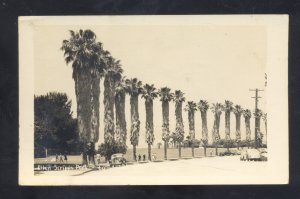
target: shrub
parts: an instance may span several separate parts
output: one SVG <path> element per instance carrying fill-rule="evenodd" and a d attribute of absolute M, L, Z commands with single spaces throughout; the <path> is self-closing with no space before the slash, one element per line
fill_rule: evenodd
<path fill-rule="evenodd" d="M 113 140 L 112 142 L 106 142 L 101 144 L 98 148 L 98 153 L 106 158 L 106 160 L 110 160 L 111 159 L 111 155 L 118 153 L 126 153 L 127 149 L 126 145 L 118 143 L 117 142 Z"/>

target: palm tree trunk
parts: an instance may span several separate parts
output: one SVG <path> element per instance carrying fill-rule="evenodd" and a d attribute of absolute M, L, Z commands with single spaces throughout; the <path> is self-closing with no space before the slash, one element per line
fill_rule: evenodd
<path fill-rule="evenodd" d="M 126 141 L 127 133 L 126 125 L 125 108 L 125 92 L 121 92 L 117 94 L 116 93 L 115 102 L 116 121 L 116 137 L 118 142 L 123 144 L 126 145 Z"/>
<path fill-rule="evenodd" d="M 136 161 L 137 160 L 136 155 L 136 145 L 133 145 L 133 160 Z"/>
<path fill-rule="evenodd" d="M 204 156 L 207 156 L 206 150 L 206 146 L 208 141 L 208 136 L 207 121 L 207 112 L 205 111 L 201 111 L 202 128 L 202 140 L 204 147 Z"/>
<path fill-rule="evenodd" d="M 230 111 L 226 111 L 225 114 L 225 134 L 226 138 L 225 141 L 226 139 L 227 150 L 229 153 L 229 149 L 230 135 Z"/>
<path fill-rule="evenodd" d="M 167 160 L 167 141 L 164 141 L 164 159 Z"/>
<path fill-rule="evenodd" d="M 139 119 L 138 106 L 138 94 L 134 94 L 130 96 L 131 112 L 131 130 L 130 139 L 131 143 L 133 146 L 133 155 L 135 162 L 136 160 L 136 146 L 138 145 L 139 137 L 140 123 Z"/>
<path fill-rule="evenodd" d="M 88 161 L 87 159 L 88 153 L 88 143 L 93 143 L 98 141 L 99 135 L 99 102 L 100 86 L 97 84 L 100 82 L 100 78 L 96 76 L 91 76 L 90 71 L 80 70 L 77 68 L 75 75 L 74 73 L 76 99 L 77 101 L 77 119 L 78 123 L 79 137 L 83 145 L 82 162 L 85 166 Z M 91 150 L 94 152 L 94 148 Z"/>
<path fill-rule="evenodd" d="M 151 144 L 148 144 L 148 160 L 151 161 L 152 161 L 151 154 Z"/>
<path fill-rule="evenodd" d="M 104 136 L 105 142 L 111 143 L 114 139 L 114 114 L 115 94 L 115 90 L 114 81 L 111 77 L 107 76 L 106 76 L 104 80 L 104 126 Z"/>
<path fill-rule="evenodd" d="M 179 152 L 179 158 L 181 158 L 181 144 L 184 138 L 184 129 L 182 115 L 182 102 L 176 102 L 175 107 L 176 124 L 176 128 L 175 131 L 177 135 L 177 139 Z"/>
<path fill-rule="evenodd" d="M 164 142 L 164 159 L 167 160 L 167 144 L 169 140 L 169 102 L 167 101 L 162 101 L 162 108 L 163 122 L 162 129 L 163 133 L 162 135 L 162 139 Z"/>
<path fill-rule="evenodd" d="M 181 159 L 181 143 L 179 141 L 178 145 L 179 143 L 178 147 L 179 153 L 179 159 Z"/>
<path fill-rule="evenodd" d="M 153 101 L 148 99 L 148 100 L 145 101 L 146 117 L 146 141 L 148 144 L 148 158 L 151 162 L 151 145 L 152 145 L 154 140 L 153 127 Z"/>

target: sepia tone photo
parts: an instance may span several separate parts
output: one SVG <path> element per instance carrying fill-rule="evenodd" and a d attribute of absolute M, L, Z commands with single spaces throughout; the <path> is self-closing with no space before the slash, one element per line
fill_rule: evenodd
<path fill-rule="evenodd" d="M 288 85 L 287 80 L 288 15 L 212 15 L 192 16 L 113 16 L 19 17 L 20 124 L 19 185 L 128 185 L 143 184 L 147 185 L 192 184 L 288 184 Z"/>

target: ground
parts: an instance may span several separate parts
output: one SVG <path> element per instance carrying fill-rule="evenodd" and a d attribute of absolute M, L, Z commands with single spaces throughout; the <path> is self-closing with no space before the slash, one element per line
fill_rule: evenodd
<path fill-rule="evenodd" d="M 209 157 L 203 158 L 185 159 L 173 161 L 155 162 L 145 163 L 143 164 L 137 163 L 130 165 L 102 170 L 84 170 L 62 171 L 50 171 L 38 173 L 41 175 L 45 175 L 49 176 L 54 175 L 63 175 L 74 176 L 78 175 L 91 176 L 116 176 L 120 177 L 125 176 L 132 176 L 130 177 L 139 176 L 177 176 L 175 175 L 193 176 L 197 175 L 202 176 L 216 176 L 220 175 L 225 176 L 248 176 L 266 173 L 267 166 L 267 162 L 254 162 L 240 161 L 239 156 L 228 156 L 224 157 Z"/>
<path fill-rule="evenodd" d="M 266 173 L 267 162 L 256 162 L 240 161 L 240 156 L 212 157 L 205 157 L 201 156 L 201 148 L 195 150 L 196 158 L 191 159 L 191 149 L 183 149 L 183 159 L 178 160 L 176 154 L 178 154 L 178 150 L 169 150 L 170 160 L 162 161 L 163 158 L 163 154 L 157 153 L 162 149 L 152 150 L 157 154 L 158 158 L 157 159 L 161 161 L 145 163 L 133 163 L 132 161 L 130 165 L 120 167 L 104 169 L 93 169 L 95 170 L 87 169 L 60 171 L 42 171 L 36 172 L 37 175 L 45 175 L 49 176 L 54 175 L 63 175 L 74 176 L 78 175 L 91 176 L 150 176 L 175 176 L 179 174 L 186 176 L 209 176 L 213 175 L 216 176 L 221 175 L 230 176 L 237 175 L 248 176 Z M 74 163 L 80 163 L 80 156 L 72 156 L 68 159 Z M 35 162 L 43 162 L 44 160 L 40 159 Z M 227 149 L 219 149 L 219 152 L 226 150 Z M 125 156 L 132 156 L 131 152 Z M 138 153 L 145 152 L 141 150 L 138 150 Z M 214 149 L 208 149 L 208 153 L 210 154 L 210 150 Z M 106 162 L 101 165 L 108 165 Z M 215 154 L 213 150 L 211 154 Z"/>

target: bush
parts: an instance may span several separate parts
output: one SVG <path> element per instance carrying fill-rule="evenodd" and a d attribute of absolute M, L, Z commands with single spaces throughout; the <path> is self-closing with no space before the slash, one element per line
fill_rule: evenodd
<path fill-rule="evenodd" d="M 98 148 L 98 153 L 106 158 L 106 160 L 110 160 L 111 159 L 111 155 L 118 153 L 122 153 L 125 154 L 127 150 L 127 149 L 126 145 L 117 143 L 118 142 L 113 141 L 108 143 L 106 142 L 101 144 Z"/>

